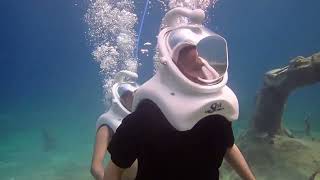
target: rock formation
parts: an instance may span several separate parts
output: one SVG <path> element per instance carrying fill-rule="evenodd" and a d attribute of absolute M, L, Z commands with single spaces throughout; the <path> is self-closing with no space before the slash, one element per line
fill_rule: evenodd
<path fill-rule="evenodd" d="M 236 143 L 240 148 L 258 180 L 282 180 L 286 179 L 295 180 L 315 180 L 320 178 L 320 143 L 319 139 L 312 138 L 307 134 L 310 133 L 310 126 L 308 116 L 304 119 L 305 127 L 303 129 L 307 135 L 303 138 L 295 138 L 294 132 L 292 133 L 282 126 L 282 117 L 286 102 L 291 92 L 298 88 L 313 84 L 320 81 L 320 52 L 308 58 L 298 57 L 290 61 L 289 65 L 283 68 L 271 70 L 265 74 L 263 87 L 258 93 L 256 101 L 256 110 L 253 116 L 249 129 L 239 136 Z M 241 178 L 229 167 L 227 163 L 224 163 L 221 169 L 221 180 L 237 180 Z"/>
<path fill-rule="evenodd" d="M 298 88 L 313 84 L 320 81 L 320 52 L 310 57 L 306 58 L 300 56 L 290 61 L 289 65 L 285 67 L 279 69 L 275 69 L 270 71 L 265 74 L 263 87 L 261 89 L 258 93 L 256 101 L 256 110 L 253 116 L 251 130 L 257 133 L 266 133 L 271 136 L 276 134 L 280 134 L 284 133 L 281 125 L 282 117 L 286 102 L 290 93 Z"/>

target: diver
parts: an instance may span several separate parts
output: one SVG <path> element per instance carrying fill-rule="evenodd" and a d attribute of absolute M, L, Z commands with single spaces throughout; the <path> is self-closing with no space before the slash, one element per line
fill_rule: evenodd
<path fill-rule="evenodd" d="M 167 12 L 163 21 L 163 27 L 158 36 L 159 59 L 160 64 L 156 73 L 153 77 L 142 85 L 134 93 L 133 106 L 133 112 L 124 119 L 114 135 L 108 147 L 111 158 L 105 170 L 104 180 L 119 180 L 125 169 L 131 166 L 134 161 L 138 159 L 138 169 L 136 180 L 209 180 L 219 179 L 219 169 L 224 158 L 243 179 L 254 180 L 255 178 L 238 147 L 234 143 L 234 137 L 232 127 L 232 121 L 238 119 L 239 110 L 237 97 L 226 84 L 228 79 L 228 53 L 226 40 L 202 25 L 205 15 L 203 11 L 199 9 L 194 10 L 178 7 Z M 182 17 L 190 20 L 186 23 L 177 25 L 177 19 Z"/>
<path fill-rule="evenodd" d="M 92 158 L 91 169 L 91 173 L 93 177 L 97 180 L 102 180 L 104 175 L 104 168 L 103 163 L 107 150 L 108 144 L 112 136 L 118 127 L 121 123 L 122 119 L 127 115 L 131 113 L 132 108 L 133 92 L 138 88 L 138 84 L 136 82 L 138 75 L 135 73 L 125 70 L 123 70 L 116 74 L 115 78 L 115 82 L 111 89 L 112 97 L 112 103 L 108 111 L 99 117 L 96 123 L 96 136 Z M 136 174 L 137 165 L 135 164 L 123 175 L 128 179 L 133 179 Z"/>

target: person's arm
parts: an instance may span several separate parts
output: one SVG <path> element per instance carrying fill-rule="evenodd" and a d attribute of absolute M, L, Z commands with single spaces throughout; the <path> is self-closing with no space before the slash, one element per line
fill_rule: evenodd
<path fill-rule="evenodd" d="M 112 160 L 110 160 L 106 168 L 104 173 L 105 175 L 103 179 L 104 180 L 121 180 L 121 177 L 124 171 L 124 169 L 119 167 L 115 164 L 114 164 Z"/>
<path fill-rule="evenodd" d="M 103 162 L 110 138 L 110 134 L 109 130 L 107 126 L 101 126 L 98 130 L 96 134 L 94 149 L 91 166 L 91 173 L 95 180 L 103 180 L 104 173 L 104 169 Z"/>
<path fill-rule="evenodd" d="M 227 161 L 238 174 L 242 179 L 249 180 L 255 180 L 255 178 L 250 169 L 247 163 L 242 154 L 236 145 L 234 144 L 232 147 L 228 148 L 226 154 L 225 153 L 225 158 Z"/>
<path fill-rule="evenodd" d="M 123 175 L 124 170 L 130 168 L 138 156 L 137 155 L 139 150 L 140 138 L 142 137 L 140 134 L 140 127 L 141 123 L 139 123 L 137 114 L 134 112 L 124 118 L 121 124 L 117 129 L 112 138 L 108 146 L 108 150 L 110 154 L 110 160 L 105 170 L 104 176 L 104 180 L 119 180 L 125 177 L 121 175 Z"/>

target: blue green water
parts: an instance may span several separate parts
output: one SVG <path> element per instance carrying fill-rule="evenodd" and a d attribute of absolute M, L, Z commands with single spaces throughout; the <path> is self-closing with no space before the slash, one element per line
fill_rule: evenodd
<path fill-rule="evenodd" d="M 41 179 L 55 180 L 74 179 L 90 179 L 89 169 L 95 132 L 95 122 L 97 118 L 106 108 L 103 102 L 102 78 L 99 74 L 99 67 L 92 57 L 92 47 L 87 38 L 88 27 L 84 20 L 84 16 L 89 2 L 80 0 L 66 1 L 62 0 L 50 1 L 41 1 L 37 0 L 21 1 L 0 1 L 0 84 L 0 179 L 8 180 Z M 306 57 L 320 51 L 320 16 L 319 12 L 320 2 L 316 1 L 282 0 L 242 1 L 220 0 L 215 7 L 208 12 L 209 17 L 208 26 L 227 39 L 229 47 L 230 64 L 228 85 L 234 90 L 238 97 L 240 105 L 240 116 L 239 121 L 235 123 L 235 131 L 246 128 L 253 111 L 255 94 L 262 85 L 262 78 L 264 73 L 270 69 L 286 66 L 290 59 L 301 55 Z M 315 133 L 320 133 L 320 88 L 319 83 L 309 87 L 295 91 L 289 98 L 284 116 L 286 126 L 296 129 L 302 128 L 305 113 L 311 114 L 310 122 Z M 163 13 L 155 1 L 145 20 L 141 41 L 156 44 L 156 36 Z M 140 84 L 152 76 L 152 54 L 148 56 L 140 54 L 142 64 L 138 70 Z M 140 1 L 135 3 L 137 15 L 141 18 L 144 2 Z M 52 138 L 52 142 L 48 144 L 45 140 L 46 133 Z"/>

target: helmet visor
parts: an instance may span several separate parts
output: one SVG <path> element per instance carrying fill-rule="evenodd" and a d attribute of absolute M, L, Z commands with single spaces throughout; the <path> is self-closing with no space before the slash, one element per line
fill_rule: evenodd
<path fill-rule="evenodd" d="M 216 72 L 218 77 L 216 78 L 221 78 L 225 73 L 227 69 L 228 63 L 228 55 L 226 42 L 222 37 L 218 36 L 209 36 L 205 38 L 201 40 L 200 40 L 196 47 L 197 49 L 198 55 L 201 59 L 209 64 L 211 68 L 213 68 Z"/>
<path fill-rule="evenodd" d="M 190 80 L 196 83 L 204 85 L 213 85 L 219 83 L 222 79 L 227 70 L 228 62 L 228 57 L 227 44 L 225 39 L 219 35 L 204 27 L 195 25 L 197 26 L 188 26 L 182 27 L 169 31 L 166 36 L 166 46 L 168 51 L 171 55 L 172 59 L 178 67 L 182 74 L 186 76 Z"/>
<path fill-rule="evenodd" d="M 117 89 L 117 94 L 120 102 L 122 106 L 126 108 L 127 110 L 131 112 L 132 108 L 133 94 L 136 88 L 137 88 L 135 84 L 125 83 L 123 83 L 119 85 Z"/>
<path fill-rule="evenodd" d="M 199 41 L 196 46 L 192 45 L 183 45 L 180 51 L 177 59 L 176 64 L 178 68 L 182 73 L 184 75 L 190 80 L 196 83 L 204 85 L 213 85 L 219 83 L 222 79 L 227 70 L 228 62 L 228 57 L 226 45 L 225 40 L 219 36 L 208 36 Z"/>

